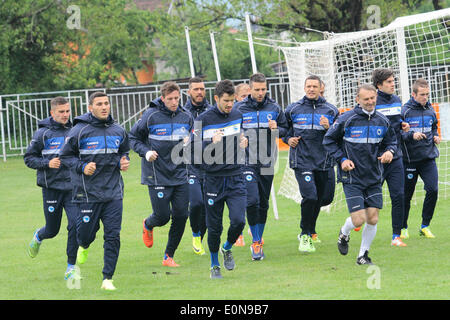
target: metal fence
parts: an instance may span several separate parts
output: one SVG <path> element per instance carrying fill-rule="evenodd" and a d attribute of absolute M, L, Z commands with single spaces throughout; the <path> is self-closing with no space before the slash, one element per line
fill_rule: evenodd
<path fill-rule="evenodd" d="M 6 95 L 0 95 L 0 115 L 1 145 L 0 156 L 6 161 L 7 157 L 24 155 L 34 133 L 38 127 L 38 122 L 50 115 L 50 100 L 57 96 L 65 96 L 71 103 L 71 119 L 88 111 L 88 96 L 95 91 L 102 91 L 108 94 L 112 107 L 111 111 L 114 119 L 128 131 L 141 116 L 143 112 L 151 101 L 160 96 L 160 84 L 134 87 L 121 87 L 106 89 L 93 89 L 47 92 Z M 267 78 L 269 96 L 275 100 L 284 109 L 290 102 L 290 93 L 288 80 L 284 77 Z M 204 83 L 206 88 L 206 98 L 213 104 L 214 88 L 216 82 L 209 82 Z M 188 83 L 179 83 L 181 90 L 181 104 L 184 105 L 187 100 Z M 235 85 L 249 80 L 232 80 Z"/>

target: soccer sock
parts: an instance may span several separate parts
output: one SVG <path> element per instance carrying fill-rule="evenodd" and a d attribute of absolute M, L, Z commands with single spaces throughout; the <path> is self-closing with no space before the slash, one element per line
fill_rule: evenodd
<path fill-rule="evenodd" d="M 147 230 L 152 231 L 153 229 L 153 227 L 149 228 L 149 226 L 147 224 L 147 220 L 145 220 L 144 225 L 144 226 Z"/>
<path fill-rule="evenodd" d="M 398 234 L 393 234 L 392 239 L 393 240 L 398 237 L 400 237 L 400 235 Z"/>
<path fill-rule="evenodd" d="M 421 227 L 421 229 L 428 227 L 428 225 L 426 225 L 422 224 Z"/>
<path fill-rule="evenodd" d="M 215 266 L 220 266 L 218 255 L 218 252 L 210 252 L 211 262 L 211 268 Z"/>
<path fill-rule="evenodd" d="M 43 230 L 41 229 L 39 230 L 35 233 L 35 238 L 39 244 L 43 241 L 39 238 L 39 231 Z"/>
<path fill-rule="evenodd" d="M 375 237 L 377 230 L 377 225 L 371 225 L 367 223 L 366 224 L 362 233 L 362 239 L 359 253 L 359 257 L 364 255 L 365 251 L 369 251 L 372 242 Z"/>
<path fill-rule="evenodd" d="M 231 250 L 233 244 L 229 243 L 228 240 L 224 243 L 223 248 L 225 250 Z"/>
<path fill-rule="evenodd" d="M 200 237 L 201 236 L 201 232 L 198 232 L 194 233 L 193 231 L 192 235 L 193 233 L 193 237 Z"/>
<path fill-rule="evenodd" d="M 259 232 L 258 228 L 259 229 L 257 224 L 252 226 L 251 225 L 249 226 L 252 234 L 253 242 L 259 241 L 261 240 L 259 236 Z"/>
<path fill-rule="evenodd" d="M 265 223 L 260 223 L 262 224 L 257 224 L 258 232 L 260 240 L 261 240 L 264 232 L 265 227 Z"/>
<path fill-rule="evenodd" d="M 351 233 L 349 232 L 355 228 L 355 227 L 352 222 L 352 221 L 351 217 L 348 217 L 345 222 L 342 228 L 341 227 L 341 232 L 346 236 L 347 236 Z"/>

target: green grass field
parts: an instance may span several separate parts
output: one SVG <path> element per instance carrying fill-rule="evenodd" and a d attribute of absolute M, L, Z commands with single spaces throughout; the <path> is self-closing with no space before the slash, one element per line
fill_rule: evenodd
<path fill-rule="evenodd" d="M 293 201 L 277 197 L 280 219 L 275 221 L 271 209 L 264 237 L 266 259 L 258 262 L 251 261 L 249 248 L 250 240 L 246 227 L 244 233 L 246 246 L 233 248 L 236 265 L 235 271 L 222 271 L 224 279 L 215 282 L 209 278 L 210 259 L 205 239 L 206 256 L 195 256 L 191 248 L 191 234 L 189 222 L 174 260 L 182 267 L 169 269 L 161 266 L 169 225 L 155 229 L 155 246 L 148 250 L 141 241 L 142 219 L 152 211 L 146 186 L 140 185 L 140 160 L 133 152 L 131 169 L 123 174 L 125 182 L 125 193 L 120 255 L 114 279 L 117 289 L 114 293 L 101 291 L 103 256 L 103 230 L 99 230 L 96 241 L 92 244 L 88 260 L 81 268 L 83 278 L 79 290 L 69 290 L 63 278 L 66 267 L 66 222 L 65 217 L 59 235 L 53 239 L 44 241 L 38 256 L 34 260 L 28 257 L 26 249 L 34 231 L 44 223 L 41 189 L 35 185 L 35 172 L 24 165 L 22 158 L 11 158 L 5 163 L 0 163 L 0 193 L 1 197 L 0 228 L 0 299 L 107 299 L 210 300 L 262 299 L 291 300 L 318 299 L 450 299 L 450 293 L 450 217 L 449 213 L 450 199 L 439 199 L 431 227 L 437 239 L 425 239 L 418 236 L 421 205 L 413 207 L 410 217 L 410 237 L 405 248 L 394 248 L 390 247 L 391 233 L 390 205 L 381 210 L 377 236 L 373 242 L 370 256 L 379 269 L 374 270 L 355 264 L 361 238 L 361 232 L 352 232 L 348 256 L 339 255 L 336 245 L 338 231 L 348 214 L 344 207 L 320 215 L 317 227 L 322 243 L 316 246 L 317 252 L 307 255 L 298 252 L 298 242 L 300 207 Z M 277 191 L 282 177 L 282 171 L 275 176 L 275 187 Z M 379 290 L 372 287 L 374 275 L 379 275 Z M 280 168 L 285 168 L 286 153 L 281 153 Z M 224 218 L 224 240 L 228 220 Z"/>

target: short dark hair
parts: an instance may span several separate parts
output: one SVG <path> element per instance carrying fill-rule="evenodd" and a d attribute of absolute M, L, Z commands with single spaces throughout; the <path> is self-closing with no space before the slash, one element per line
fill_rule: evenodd
<path fill-rule="evenodd" d="M 56 106 L 68 104 L 69 102 L 66 98 L 61 96 L 58 96 L 54 98 L 50 101 L 50 104 L 52 109 L 56 107 Z"/>
<path fill-rule="evenodd" d="M 378 88 L 378 85 L 382 85 L 383 82 L 389 78 L 394 76 L 394 72 L 390 69 L 382 68 L 377 69 L 373 70 L 372 75 L 372 83 L 375 88 Z"/>
<path fill-rule="evenodd" d="M 319 86 L 323 83 L 319 76 L 315 75 L 310 75 L 308 76 L 307 76 L 305 80 L 305 84 L 306 86 L 306 82 L 309 80 L 315 80 L 319 82 Z"/>
<path fill-rule="evenodd" d="M 107 98 L 107 94 L 101 91 L 97 91 L 93 93 L 89 96 L 89 102 L 88 100 L 89 105 L 93 105 L 94 99 L 100 97 L 104 97 L 106 96 Z"/>
<path fill-rule="evenodd" d="M 249 79 L 249 84 L 251 88 L 253 86 L 251 85 L 255 82 L 260 83 L 264 83 L 266 82 L 266 78 L 264 74 L 260 73 L 254 73 Z"/>
<path fill-rule="evenodd" d="M 376 93 L 377 91 L 377 89 L 371 84 L 366 83 L 368 84 L 363 84 L 359 86 L 358 85 L 357 92 L 358 97 L 360 92 L 362 90 L 372 91 Z"/>
<path fill-rule="evenodd" d="M 175 91 L 181 92 L 179 91 L 181 91 L 179 86 L 174 82 L 173 81 L 169 81 L 164 83 L 163 84 L 161 87 L 161 93 L 163 97 L 165 97 L 169 94 Z"/>
<path fill-rule="evenodd" d="M 233 84 L 231 80 L 226 79 L 216 83 L 215 90 L 215 95 L 219 97 L 219 98 L 223 96 L 223 94 L 233 95 L 235 93 L 235 89 Z"/>
<path fill-rule="evenodd" d="M 418 78 L 414 83 L 412 89 L 415 94 L 417 94 L 420 87 L 424 88 L 428 88 L 429 86 L 428 82 L 423 78 Z"/>
<path fill-rule="evenodd" d="M 192 77 L 191 79 L 190 77 L 189 84 L 189 88 L 190 88 L 192 83 L 202 83 L 205 81 L 202 78 L 198 77 Z"/>

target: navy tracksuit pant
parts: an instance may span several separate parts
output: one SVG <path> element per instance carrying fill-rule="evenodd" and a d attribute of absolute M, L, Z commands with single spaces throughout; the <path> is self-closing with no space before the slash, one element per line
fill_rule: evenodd
<path fill-rule="evenodd" d="M 438 196 L 438 172 L 435 159 L 430 159 L 412 163 L 404 163 L 405 169 L 405 213 L 403 223 L 403 228 L 408 228 L 407 222 L 409 215 L 410 207 L 410 203 L 415 190 L 416 185 L 419 174 L 424 183 L 425 197 L 423 204 L 422 215 L 422 225 L 428 226 L 432 219 Z"/>
<path fill-rule="evenodd" d="M 67 228 L 68 234 L 66 251 L 68 259 L 67 262 L 73 265 L 76 263 L 76 258 L 78 246 L 76 231 L 76 222 L 78 210 L 77 205 L 72 202 L 72 190 L 65 191 L 48 188 L 42 188 L 43 200 L 43 205 L 46 224 L 38 232 L 38 238 L 41 240 L 53 238 L 58 234 L 60 229 L 63 209 L 66 213 L 68 222 Z"/>
<path fill-rule="evenodd" d="M 205 205 L 203 197 L 203 178 L 199 178 L 195 175 L 189 175 L 188 184 L 189 182 L 189 215 L 190 225 L 193 233 L 200 233 L 202 240 L 206 232 L 206 220 Z"/>
<path fill-rule="evenodd" d="M 224 206 L 226 202 L 229 212 L 230 223 L 227 235 L 227 242 L 234 244 L 243 230 L 245 225 L 245 211 L 247 200 L 247 193 L 244 180 L 242 174 L 230 176 L 206 176 L 204 180 L 204 194 L 206 214 L 206 224 L 208 232 L 208 246 L 210 252 L 219 252 L 220 239 L 223 229 L 223 216 Z"/>
<path fill-rule="evenodd" d="M 299 190 L 302 197 L 301 206 L 301 220 L 300 225 L 301 231 L 301 235 L 306 234 L 310 235 L 316 233 L 315 226 L 321 208 L 324 204 L 329 202 L 333 197 L 330 192 L 332 192 L 334 196 L 334 187 L 328 186 L 329 182 L 334 184 L 334 170 L 332 175 L 330 171 L 333 167 L 329 170 L 323 171 L 318 170 L 308 171 L 295 169 L 294 172 L 299 186 Z M 332 177 L 333 181 L 331 182 Z"/>
<path fill-rule="evenodd" d="M 180 242 L 184 232 L 187 219 L 189 215 L 188 209 L 189 201 L 189 189 L 188 184 L 181 184 L 183 185 L 171 186 L 148 186 L 153 212 L 145 221 L 147 228 L 150 229 L 163 226 L 167 224 L 172 217 L 172 220 L 168 236 L 168 240 L 165 252 L 169 257 L 173 257 L 176 250 Z"/>
<path fill-rule="evenodd" d="M 382 165 L 384 166 L 383 175 L 383 181 L 387 182 L 388 187 L 391 200 L 391 210 L 392 226 L 393 234 L 400 235 L 404 219 L 405 209 L 404 189 L 405 185 L 404 170 L 403 161 L 401 157 L 394 160 L 390 163 Z"/>
<path fill-rule="evenodd" d="M 267 214 L 269 207 L 269 201 L 272 184 L 274 176 L 272 175 L 263 175 L 256 172 L 260 170 L 249 167 L 245 167 L 243 174 L 247 191 L 247 220 L 249 225 L 252 226 L 259 224 L 265 224 L 267 219 Z"/>
<path fill-rule="evenodd" d="M 120 248 L 120 235 L 122 218 L 123 206 L 122 200 L 114 200 L 107 202 L 83 203 L 78 203 L 78 207 L 77 232 L 79 245 L 87 249 L 94 240 L 95 240 L 96 234 L 100 227 L 100 221 L 102 221 L 104 232 L 104 266 L 102 271 L 103 275 L 103 279 L 111 279 L 114 273 L 118 259 Z"/>

